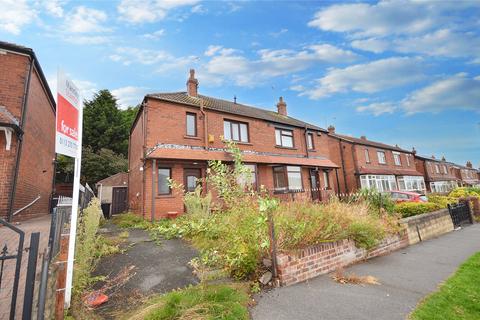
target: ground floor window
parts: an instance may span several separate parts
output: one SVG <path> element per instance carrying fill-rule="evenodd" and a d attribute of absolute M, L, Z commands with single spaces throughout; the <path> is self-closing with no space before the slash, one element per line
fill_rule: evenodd
<path fill-rule="evenodd" d="M 457 187 L 457 185 L 456 181 L 437 181 L 435 182 L 430 182 L 430 188 L 431 192 L 438 193 L 446 193 Z"/>
<path fill-rule="evenodd" d="M 161 195 L 167 195 L 171 193 L 171 189 L 168 181 L 171 177 L 171 168 L 165 168 L 159 167 L 158 170 L 158 194 Z"/>
<path fill-rule="evenodd" d="M 293 191 L 298 191 L 303 189 L 301 170 L 301 167 L 297 166 L 279 166 L 273 168 L 274 187 L 274 191 L 278 192 Z"/>
<path fill-rule="evenodd" d="M 252 186 L 255 190 L 257 187 L 257 183 L 256 179 L 257 173 L 257 166 L 254 164 L 244 164 L 248 171 L 247 173 L 240 175 L 237 179 L 237 183 L 242 186 L 246 187 L 247 186 Z"/>
<path fill-rule="evenodd" d="M 360 176 L 361 187 L 364 188 L 374 188 L 381 192 L 383 192 L 397 189 L 397 185 L 395 180 L 395 176 L 391 175 L 364 175 Z"/>
<path fill-rule="evenodd" d="M 425 191 L 426 189 L 424 178 L 421 176 L 399 176 L 397 180 L 398 180 L 398 184 L 399 190 L 406 191 Z"/>

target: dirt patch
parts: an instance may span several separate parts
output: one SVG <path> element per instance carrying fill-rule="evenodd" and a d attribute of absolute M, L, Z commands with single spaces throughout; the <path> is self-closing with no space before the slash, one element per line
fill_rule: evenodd
<path fill-rule="evenodd" d="M 95 313 L 105 319 L 117 319 L 120 315 L 141 305 L 145 298 L 151 294 L 166 293 L 175 289 L 197 284 L 199 280 L 192 274 L 192 270 L 187 263 L 198 255 L 197 251 L 181 239 L 162 240 L 159 244 L 151 240 L 147 232 L 143 230 L 131 229 L 128 233 L 128 237 L 122 246 L 125 252 L 105 257 L 101 260 L 94 271 L 92 276 L 107 276 L 106 280 L 96 283 L 93 289 L 98 290 L 108 287 L 106 293 L 109 297 L 109 301 L 96 309 Z M 109 223 L 102 230 L 106 236 L 117 236 L 124 231 Z M 109 280 L 114 279 L 120 283 L 112 284 Z M 120 276 L 124 271 L 128 269 L 128 275 Z"/>

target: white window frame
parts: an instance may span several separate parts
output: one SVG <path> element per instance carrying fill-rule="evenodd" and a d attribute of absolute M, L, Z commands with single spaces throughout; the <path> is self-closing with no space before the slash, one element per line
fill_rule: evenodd
<path fill-rule="evenodd" d="M 381 164 L 386 164 L 386 155 L 385 151 L 379 150 L 377 150 L 377 155 L 378 163 Z"/>
<path fill-rule="evenodd" d="M 397 190 L 397 183 L 394 175 L 360 175 L 361 188 L 375 189 L 380 192 L 384 192 L 388 191 Z"/>
<path fill-rule="evenodd" d="M 398 186 L 399 190 L 404 191 L 426 191 L 426 187 L 425 182 L 423 176 L 400 176 L 397 178 Z"/>
<path fill-rule="evenodd" d="M 295 147 L 294 138 L 294 131 L 289 129 L 275 128 L 275 136 L 276 146 L 287 148 L 293 148 Z M 289 144 L 285 142 L 288 141 L 288 136 L 290 139 L 291 137 L 291 145 L 287 145 Z M 287 137 L 285 140 L 284 137 Z"/>
<path fill-rule="evenodd" d="M 438 164 L 435 164 L 435 172 L 436 174 L 440 174 L 440 168 Z"/>
<path fill-rule="evenodd" d="M 397 166 L 401 166 L 401 160 L 400 153 L 398 152 L 391 152 L 393 153 L 394 163 Z"/>
<path fill-rule="evenodd" d="M 369 157 L 369 152 L 368 148 L 365 148 L 365 157 L 366 163 L 371 163 L 370 156 Z"/>
<path fill-rule="evenodd" d="M 409 168 L 410 166 L 410 155 L 408 154 L 404 155 L 406 156 L 406 163 Z"/>
<path fill-rule="evenodd" d="M 457 187 L 457 183 L 454 181 L 437 181 L 433 182 L 430 182 L 430 189 L 432 193 L 445 193 L 449 192 L 456 187 Z"/>

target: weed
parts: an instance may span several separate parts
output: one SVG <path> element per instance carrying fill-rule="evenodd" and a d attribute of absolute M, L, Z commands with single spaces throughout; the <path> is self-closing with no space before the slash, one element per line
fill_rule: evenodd
<path fill-rule="evenodd" d="M 362 286 L 366 284 L 375 285 L 380 285 L 380 283 L 376 277 L 372 276 L 358 276 L 352 273 L 350 274 L 346 274 L 343 268 L 338 268 L 332 278 L 333 280 L 339 283 L 344 284 L 355 284 L 362 285 Z"/>
<path fill-rule="evenodd" d="M 111 220 L 112 222 L 121 228 L 132 229 L 148 229 L 153 225 L 149 222 L 143 219 L 143 217 L 130 212 L 122 214 L 121 214 L 114 216 Z"/>

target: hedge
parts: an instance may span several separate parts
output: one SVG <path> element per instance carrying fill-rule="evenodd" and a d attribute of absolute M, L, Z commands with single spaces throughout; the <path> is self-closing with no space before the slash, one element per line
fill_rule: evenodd
<path fill-rule="evenodd" d="M 442 206 L 436 203 L 426 202 L 402 202 L 404 203 L 399 203 L 395 205 L 395 211 L 401 214 L 403 218 L 404 218 L 421 214 L 435 211 L 443 208 Z"/>

